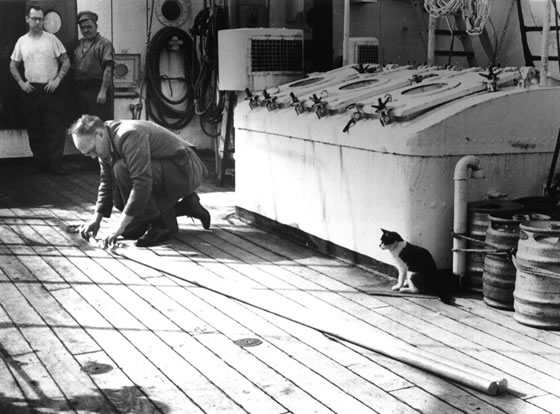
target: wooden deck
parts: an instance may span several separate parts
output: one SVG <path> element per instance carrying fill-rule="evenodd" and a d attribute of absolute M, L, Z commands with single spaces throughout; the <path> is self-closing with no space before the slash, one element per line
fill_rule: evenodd
<path fill-rule="evenodd" d="M 144 250 L 147 263 L 154 257 L 173 264 L 180 274 L 217 281 L 280 298 L 296 310 L 325 311 L 383 333 L 456 362 L 508 378 L 509 391 L 499 396 L 490 396 L 340 340 L 335 340 L 317 331 L 95 247 L 66 232 L 66 226 L 86 220 L 92 212 L 97 182 L 96 172 L 73 159 L 74 173 L 61 177 L 27 174 L 23 165 L 9 163 L 0 167 L 0 413 L 252 413 L 256 414 L 315 413 L 512 413 L 527 414 L 560 413 L 560 334 L 523 326 L 512 319 L 512 313 L 486 307 L 480 297 L 459 297 L 453 307 L 432 298 L 396 297 L 367 293 L 374 289 L 388 289 L 390 278 L 319 254 L 241 221 L 234 216 L 233 188 L 217 188 L 209 182 L 201 188 L 201 200 L 212 211 L 213 225 L 209 232 L 188 218 L 180 218 L 180 231 L 167 245 Z"/>

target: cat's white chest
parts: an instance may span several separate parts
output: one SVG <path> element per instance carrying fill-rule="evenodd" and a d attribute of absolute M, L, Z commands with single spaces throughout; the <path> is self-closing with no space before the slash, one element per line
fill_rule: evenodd
<path fill-rule="evenodd" d="M 408 269 L 408 265 L 401 259 L 400 254 L 404 248 L 406 244 L 406 243 L 403 242 L 398 244 L 395 248 L 390 251 L 392 257 L 395 265 L 398 268 L 399 272 L 406 273 Z"/>

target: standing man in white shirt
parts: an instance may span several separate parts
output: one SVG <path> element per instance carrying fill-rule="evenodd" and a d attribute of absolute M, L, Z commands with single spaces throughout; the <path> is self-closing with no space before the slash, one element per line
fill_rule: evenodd
<path fill-rule="evenodd" d="M 61 82 L 70 67 L 70 61 L 62 42 L 54 35 L 43 30 L 44 12 L 40 6 L 29 6 L 26 16 L 26 21 L 29 27 L 29 31 L 17 40 L 11 57 L 10 72 L 24 93 L 24 105 L 30 146 L 38 172 L 50 172 L 61 176 L 65 171 L 62 166 L 62 162 L 65 140 L 64 115 L 64 101 L 59 88 Z M 20 72 L 20 64 L 24 64 L 23 78 Z"/>

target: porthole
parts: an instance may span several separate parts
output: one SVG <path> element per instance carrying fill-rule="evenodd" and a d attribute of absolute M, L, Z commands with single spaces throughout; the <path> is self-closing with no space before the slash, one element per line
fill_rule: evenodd
<path fill-rule="evenodd" d="M 128 74 L 129 70 L 127 65 L 122 63 L 115 65 L 114 72 L 115 76 L 119 78 L 123 78 Z"/>
<path fill-rule="evenodd" d="M 158 0 L 156 6 L 155 12 L 158 19 L 164 26 L 173 27 L 177 27 L 182 25 L 186 21 L 188 12 L 186 4 L 186 0 Z"/>

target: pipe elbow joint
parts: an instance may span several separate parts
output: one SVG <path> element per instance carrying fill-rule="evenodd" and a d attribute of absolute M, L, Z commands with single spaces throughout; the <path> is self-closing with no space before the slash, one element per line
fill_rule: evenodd
<path fill-rule="evenodd" d="M 477 156 L 469 155 L 461 158 L 457 163 L 455 167 L 454 174 L 454 181 L 461 180 L 466 180 L 471 178 L 471 171 L 477 171 L 481 170 L 479 166 L 480 164 L 480 160 Z"/>

